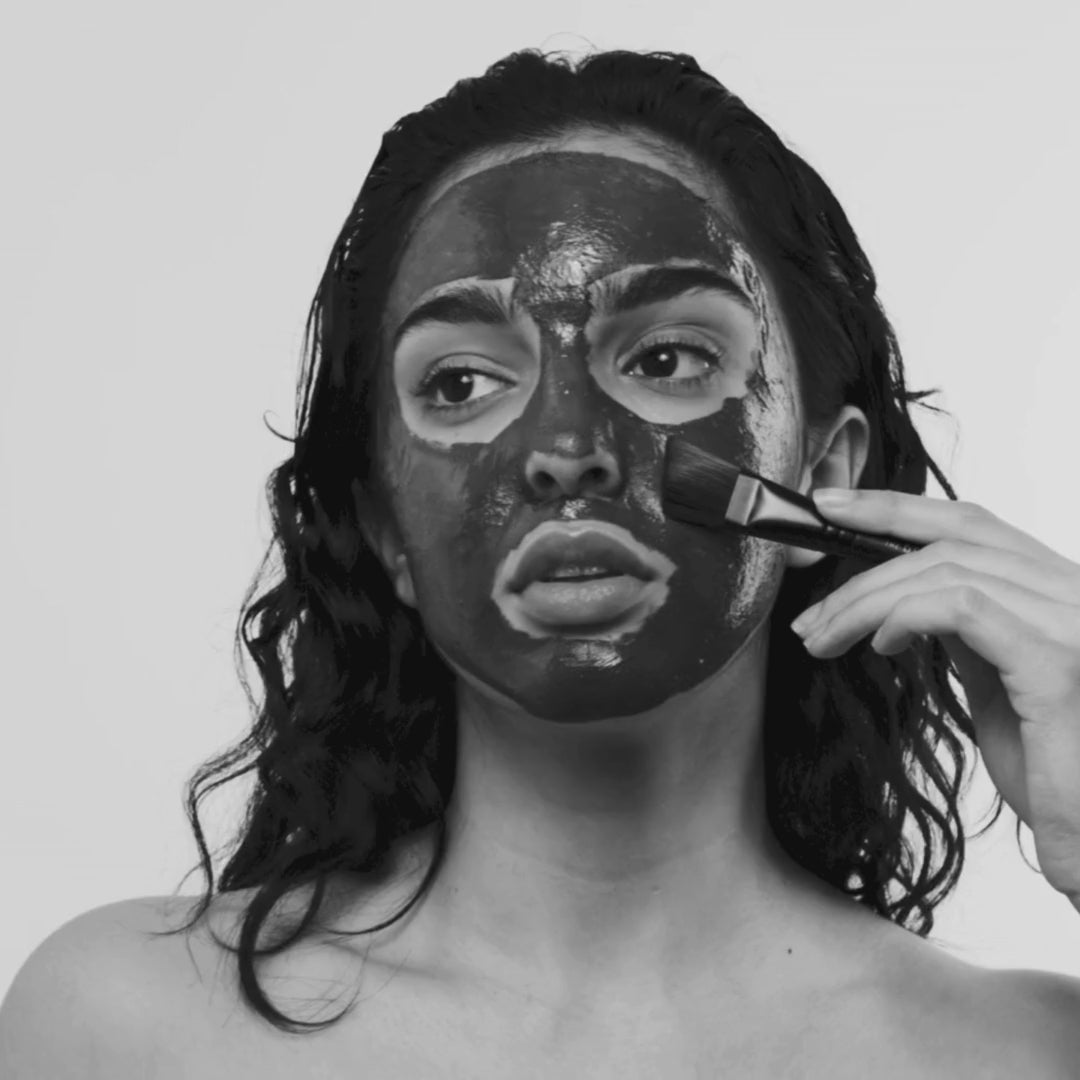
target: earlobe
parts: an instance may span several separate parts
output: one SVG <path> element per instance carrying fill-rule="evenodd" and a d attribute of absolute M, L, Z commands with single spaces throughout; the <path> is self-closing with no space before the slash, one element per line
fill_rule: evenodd
<path fill-rule="evenodd" d="M 369 548 L 376 554 L 390 579 L 400 600 L 410 606 L 417 607 L 415 592 L 407 556 L 402 550 L 403 545 L 397 529 L 391 517 L 378 502 L 366 493 L 358 482 L 354 480 L 352 486 L 359 528 Z"/>
<path fill-rule="evenodd" d="M 393 577 L 395 589 L 399 599 L 405 604 L 416 609 L 417 604 L 414 585 L 408 563 L 407 555 L 401 553 L 395 558 Z"/>
<path fill-rule="evenodd" d="M 407 605 L 415 608 L 417 606 L 414 586 L 407 556 L 394 541 L 389 539 L 385 531 L 375 538 L 366 522 L 361 522 L 360 528 L 369 546 L 377 556 L 393 585 L 398 598 Z"/>
<path fill-rule="evenodd" d="M 386 533 L 382 533 L 378 538 L 372 535 L 369 527 L 362 521 L 361 530 L 369 546 L 378 557 L 393 585 L 398 598 L 407 605 L 415 608 L 417 605 L 414 586 L 407 556 L 394 541 L 389 539 Z"/>

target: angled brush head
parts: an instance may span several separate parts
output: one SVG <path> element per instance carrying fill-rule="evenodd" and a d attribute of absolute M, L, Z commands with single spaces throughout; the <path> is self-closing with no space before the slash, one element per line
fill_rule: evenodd
<path fill-rule="evenodd" d="M 726 513 L 742 470 L 726 461 L 699 448 L 688 441 L 675 437 L 667 442 L 662 495 L 662 508 L 669 517 L 691 524 L 714 528 L 727 524 Z"/>
<path fill-rule="evenodd" d="M 677 437 L 667 443 L 662 491 L 662 509 L 670 518 L 712 529 L 732 529 L 781 544 L 876 563 L 918 550 L 925 545 L 891 536 L 865 533 L 838 526 L 823 517 L 811 498 L 749 470 L 738 467 Z"/>

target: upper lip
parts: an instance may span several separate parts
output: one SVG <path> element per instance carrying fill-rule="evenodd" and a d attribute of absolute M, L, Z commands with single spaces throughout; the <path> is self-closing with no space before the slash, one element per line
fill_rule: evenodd
<path fill-rule="evenodd" d="M 530 584 L 562 568 L 573 566 L 599 567 L 614 573 L 631 575 L 648 582 L 660 577 L 659 568 L 652 566 L 614 533 L 616 528 L 599 522 L 546 522 L 531 533 L 520 548 L 508 559 L 506 587 L 510 592 L 521 592 Z"/>

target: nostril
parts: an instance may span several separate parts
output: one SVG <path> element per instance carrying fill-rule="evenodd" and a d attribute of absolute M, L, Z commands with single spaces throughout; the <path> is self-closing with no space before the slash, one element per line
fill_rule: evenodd
<path fill-rule="evenodd" d="M 548 454 L 534 454 L 526 469 L 528 482 L 537 494 L 543 497 L 549 497 L 560 493 L 565 496 L 578 496 L 587 491 L 593 494 L 612 495 L 616 493 L 619 485 L 619 471 L 613 456 L 605 452 L 595 452 L 581 457 L 571 458 Z"/>

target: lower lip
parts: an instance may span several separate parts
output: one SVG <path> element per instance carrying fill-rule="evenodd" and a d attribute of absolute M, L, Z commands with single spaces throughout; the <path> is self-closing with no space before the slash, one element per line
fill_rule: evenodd
<path fill-rule="evenodd" d="M 538 623 L 549 625 L 580 626 L 607 622 L 618 618 L 632 609 L 642 598 L 649 583 L 630 575 L 615 575 L 578 582 L 569 580 L 548 582 L 533 582 L 519 594 L 521 611 Z"/>

